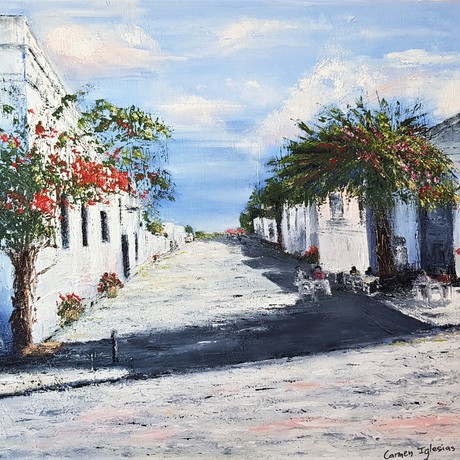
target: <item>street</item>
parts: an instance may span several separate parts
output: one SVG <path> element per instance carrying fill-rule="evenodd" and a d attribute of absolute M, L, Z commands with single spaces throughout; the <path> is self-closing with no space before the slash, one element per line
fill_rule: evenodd
<path fill-rule="evenodd" d="M 458 362 L 458 332 L 452 328 L 435 332 L 433 325 L 402 314 L 379 300 L 362 294 L 333 290 L 333 296 L 320 298 L 319 302 L 299 301 L 293 281 L 296 260 L 261 245 L 258 240 L 220 240 L 192 242 L 157 262 L 148 264 L 131 280 L 115 299 L 105 299 L 88 310 L 78 322 L 59 331 L 50 340 L 63 343 L 53 354 L 1 362 L 0 399 L 2 438 L 0 456 L 10 458 L 109 458 L 125 456 L 136 458 L 287 458 L 391 458 L 392 453 L 408 451 L 416 458 L 427 458 L 426 446 L 445 447 L 429 451 L 429 459 L 457 458 L 451 447 L 459 451 Z M 118 331 L 116 363 L 111 334 Z"/>

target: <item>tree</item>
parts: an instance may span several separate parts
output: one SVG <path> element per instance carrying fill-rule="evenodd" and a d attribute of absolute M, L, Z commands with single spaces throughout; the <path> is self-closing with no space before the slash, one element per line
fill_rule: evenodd
<path fill-rule="evenodd" d="M 334 106 L 326 109 L 319 115 L 317 126 L 311 127 L 300 121 L 298 125 L 302 133 L 298 140 L 290 141 L 287 146 L 287 155 L 270 163 L 278 168 L 276 176 L 282 184 L 291 203 L 323 204 L 330 194 L 337 191 L 344 192 L 348 197 L 357 199 L 372 212 L 375 222 L 377 260 L 381 277 L 394 273 L 394 258 L 392 249 L 389 216 L 398 200 L 427 208 L 451 205 L 456 198 L 457 188 L 454 165 L 446 155 L 429 142 L 423 114 L 419 105 L 403 110 L 399 102 L 391 104 L 382 98 L 375 109 L 369 109 L 361 99 L 353 106 L 348 106 L 345 112 Z"/>
<path fill-rule="evenodd" d="M 118 107 L 103 99 L 99 99 L 83 114 L 78 123 L 83 135 L 90 139 L 95 145 L 95 149 L 100 156 L 105 158 L 108 163 L 127 173 L 130 180 L 130 185 L 136 191 L 144 206 L 144 215 L 148 223 L 155 218 L 158 206 L 163 199 L 174 201 L 174 186 L 170 174 L 162 165 L 167 159 L 166 141 L 171 137 L 171 129 L 160 120 L 134 106 L 123 108 Z"/>
<path fill-rule="evenodd" d="M 245 207 L 244 211 L 241 212 L 239 218 L 240 225 L 246 232 L 250 233 L 254 233 L 254 219 L 262 216 L 262 204 L 260 198 L 260 190 L 256 187 L 252 192 Z"/>
<path fill-rule="evenodd" d="M 38 255 L 41 249 L 54 244 L 56 228 L 61 209 L 79 204 L 86 206 L 107 201 L 109 195 L 124 192 L 134 195 L 139 188 L 136 176 L 118 167 L 114 153 L 108 153 L 101 159 L 97 154 L 102 145 L 96 137 L 90 137 L 91 130 L 81 122 L 79 127 L 60 131 L 56 129 L 66 111 L 74 102 L 74 96 L 66 96 L 61 106 L 52 112 L 47 108 L 37 115 L 31 108 L 26 116 L 15 116 L 13 107 L 3 105 L 4 116 L 14 117 L 11 132 L 1 134 L 0 142 L 0 247 L 10 258 L 14 271 L 12 306 L 13 310 L 10 319 L 13 336 L 13 353 L 20 353 L 33 343 L 32 336 L 34 290 L 39 274 L 35 268 Z M 137 133 L 134 128 L 132 132 L 124 132 L 129 139 L 135 139 Z M 121 134 L 117 141 L 124 142 Z M 77 112 L 73 109 L 72 116 Z M 153 182 L 153 188 L 158 184 Z"/>
<path fill-rule="evenodd" d="M 266 185 L 260 192 L 259 198 L 262 205 L 262 217 L 270 218 L 275 220 L 277 235 L 277 244 L 280 250 L 284 248 L 284 240 L 282 226 L 283 209 L 288 197 L 285 192 L 285 186 L 284 182 L 280 180 L 276 175 L 266 180 Z"/>

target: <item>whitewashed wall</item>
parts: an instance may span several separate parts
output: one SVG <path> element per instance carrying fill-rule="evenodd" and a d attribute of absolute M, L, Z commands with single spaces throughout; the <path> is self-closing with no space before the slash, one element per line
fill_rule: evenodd
<path fill-rule="evenodd" d="M 275 243 L 277 242 L 277 234 L 276 223 L 274 219 L 259 218 L 254 219 L 254 224 L 255 234 L 264 240 L 269 241 Z"/>
<path fill-rule="evenodd" d="M 306 241 L 306 208 L 303 206 L 289 207 L 285 206 L 283 211 L 282 230 L 284 241 L 284 247 L 286 251 L 293 254 L 298 253 L 305 253 Z"/>
<path fill-rule="evenodd" d="M 364 211 L 360 211 L 357 200 L 353 200 L 342 197 L 343 209 L 343 213 L 341 217 L 333 214 L 329 203 L 324 204 L 319 208 L 318 215 L 318 244 L 320 256 L 320 263 L 326 270 L 335 272 L 344 270 L 348 271 L 353 265 L 363 272 L 369 265 L 369 251 L 367 233 L 366 216 Z"/>
<path fill-rule="evenodd" d="M 35 322 L 33 332 L 34 341 L 38 342 L 49 336 L 60 323 L 56 313 L 56 304 L 59 294 L 74 292 L 89 302 L 97 295 L 97 283 L 105 271 L 116 272 L 123 280 L 122 234 L 128 237 L 130 274 L 134 274 L 139 266 L 155 254 L 163 254 L 185 243 L 185 228 L 171 224 L 165 225 L 168 236 L 155 236 L 146 231 L 137 200 L 125 195 L 111 197 L 109 205 L 96 205 L 88 208 L 88 246 L 83 246 L 83 236 L 81 210 L 77 208 L 69 211 L 69 247 L 63 249 L 60 228 L 56 235 L 56 247 L 44 249 L 39 255 L 37 271 L 52 266 L 38 281 L 35 302 Z M 47 107 L 57 107 L 66 90 L 31 33 L 24 18 L 15 16 L 0 16 L 0 104 L 10 104 L 26 116 L 28 107 L 38 112 Z M 13 272 L 8 257 L 0 253 L 0 352 L 10 347 L 11 332 L 8 320 L 12 310 L 11 301 Z M 102 242 L 101 220 L 100 211 L 106 211 L 108 219 L 109 241 Z M 79 113 L 75 110 L 66 114 L 59 129 L 65 128 L 77 120 Z M 11 128 L 12 118 L 0 117 L 0 127 L 6 130 Z"/>
<path fill-rule="evenodd" d="M 284 209 L 282 224 L 284 244 L 286 252 L 293 254 L 302 254 L 313 245 L 318 246 L 320 255 L 320 263 L 327 271 L 336 271 L 349 270 L 351 265 L 355 265 L 360 269 L 365 270 L 369 265 L 369 251 L 365 216 L 360 213 L 356 200 L 344 201 L 343 214 L 340 218 L 332 215 L 329 204 L 325 204 L 317 210 L 311 206 L 298 206 Z M 273 220 L 263 219 L 254 219 L 254 225 L 257 236 L 276 243 L 276 226 Z M 275 230 L 275 235 L 271 236 L 269 230 L 271 225 Z"/>
<path fill-rule="evenodd" d="M 375 246 L 375 237 L 371 219 L 359 210 L 357 202 L 344 200 L 343 217 L 333 216 L 328 202 L 317 211 L 301 207 L 284 209 L 282 226 L 286 252 L 293 253 L 302 252 L 313 244 L 318 245 L 322 265 L 329 271 L 349 270 L 350 265 L 356 265 L 361 271 L 370 265 L 376 268 Z M 398 202 L 390 218 L 397 267 L 417 269 L 421 267 L 421 240 L 419 215 L 415 206 Z M 460 172 L 460 113 L 431 129 L 431 140 L 452 159 L 456 167 Z M 254 222 L 256 233 L 261 237 L 271 241 L 276 241 L 276 227 L 273 221 L 257 218 Z M 456 207 L 453 211 L 453 240 L 454 250 L 460 248 L 460 208 Z M 454 253 L 457 276 L 460 276 L 460 254 Z M 274 235 L 269 233 L 269 224 L 275 229 Z"/>
<path fill-rule="evenodd" d="M 407 265 L 413 269 L 420 268 L 421 259 L 420 248 L 419 225 L 418 213 L 415 204 L 406 204 L 399 201 L 395 207 L 391 221 L 395 255 L 395 263 L 398 268 L 406 268 Z M 405 242 L 405 250 L 398 246 L 398 242 L 402 237 Z"/>

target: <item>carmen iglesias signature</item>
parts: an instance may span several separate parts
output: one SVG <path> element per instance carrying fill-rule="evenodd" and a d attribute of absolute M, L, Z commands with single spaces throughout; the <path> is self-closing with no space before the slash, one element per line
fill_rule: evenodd
<path fill-rule="evenodd" d="M 384 459 L 416 458 L 423 456 L 423 460 L 429 460 L 431 453 L 454 452 L 457 450 L 454 446 L 444 446 L 443 444 L 437 445 L 430 444 L 429 446 L 423 446 L 412 450 L 396 451 L 386 450 L 383 456 Z"/>

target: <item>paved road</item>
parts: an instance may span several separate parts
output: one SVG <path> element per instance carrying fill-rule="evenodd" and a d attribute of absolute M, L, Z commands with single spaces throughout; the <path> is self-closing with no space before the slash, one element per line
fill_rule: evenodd
<path fill-rule="evenodd" d="M 297 302 L 292 280 L 296 261 L 249 241 L 244 247 L 227 240 L 222 242 L 194 243 L 150 266 L 133 278 L 117 299 L 105 300 L 85 313 L 79 322 L 55 334 L 55 340 L 63 340 L 64 348 L 53 357 L 0 363 L 0 458 L 155 458 L 214 459 L 347 458 L 374 459 L 399 457 L 400 452 L 427 459 L 426 448 L 444 446 L 443 452 L 429 452 L 429 460 L 450 460 L 458 457 L 460 416 L 458 393 L 458 332 L 450 331 L 435 335 L 426 332 L 427 325 L 404 316 L 367 297 L 339 292 L 317 304 Z M 111 361 L 110 329 L 115 326 L 119 332 L 120 361 L 114 366 Z M 395 338 L 420 331 L 424 337 L 392 343 Z M 364 343 L 384 341 L 392 344 L 360 347 Z M 246 361 L 250 363 L 225 366 Z"/>
<path fill-rule="evenodd" d="M 393 310 L 374 298 L 359 294 L 334 290 L 332 297 L 325 297 L 316 302 L 298 300 L 284 307 L 264 305 L 264 310 L 216 318 L 204 324 L 185 324 L 180 327 L 166 330 L 145 330 L 121 334 L 117 341 L 118 353 L 118 366 L 127 367 L 135 375 L 155 375 L 182 372 L 275 358 L 300 356 L 387 341 L 430 329 L 431 326 Z M 227 263 L 226 269 L 241 272 L 241 267 L 230 265 L 242 262 L 253 272 L 275 284 L 278 290 L 292 298 L 295 288 L 292 283 L 294 270 L 299 261 L 264 246 L 256 240 L 245 240 L 243 246 L 233 240 L 222 239 L 221 244 L 228 246 L 227 250 L 240 253 L 241 257 Z M 81 342 L 69 342 L 48 363 L 55 367 L 96 368 L 113 367 L 112 342 L 107 334 L 106 339 Z M 202 267 L 203 273 L 215 270 L 209 266 L 221 263 L 218 258 L 208 258 L 205 247 L 200 251 L 195 252 L 193 261 L 194 267 Z M 228 292 L 229 286 L 225 286 L 227 297 L 233 297 L 235 302 L 246 296 L 251 296 L 251 285 L 254 291 L 260 290 L 260 284 L 255 281 L 257 277 L 252 277 L 249 290 L 240 295 L 241 289 L 235 288 L 235 292 Z M 210 291 L 210 305 L 218 305 L 224 294 L 221 285 Z M 200 289 L 201 277 L 190 276 L 188 286 L 188 292 Z M 143 287 L 143 296 L 156 302 L 157 288 Z M 168 263 L 168 276 L 174 278 L 173 262 Z M 180 262 L 181 254 L 177 252 L 172 259 Z M 183 270 L 177 271 L 177 276 L 183 276 Z M 127 315 L 132 306 L 126 306 Z M 269 298 L 265 299 L 261 297 L 261 301 L 269 302 Z"/>

